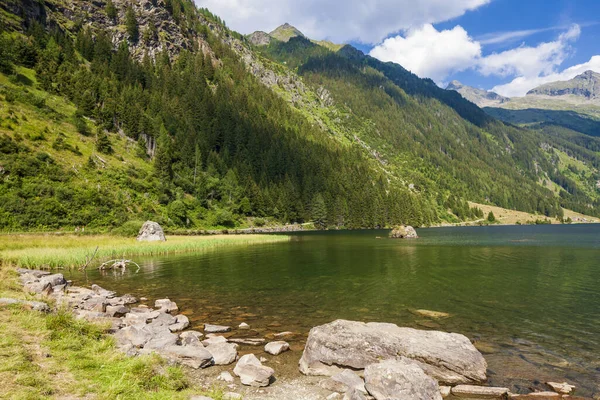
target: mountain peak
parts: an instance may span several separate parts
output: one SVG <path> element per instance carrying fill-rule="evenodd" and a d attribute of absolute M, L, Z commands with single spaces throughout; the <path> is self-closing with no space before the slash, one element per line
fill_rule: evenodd
<path fill-rule="evenodd" d="M 454 90 L 461 94 L 464 98 L 481 107 L 488 107 L 497 106 L 508 101 L 509 99 L 494 92 L 487 91 L 469 86 L 463 84 L 456 80 L 454 80 L 448 84 L 446 90 Z"/>
<path fill-rule="evenodd" d="M 293 26 L 288 23 L 284 23 L 284 24 L 280 26 L 271 32 L 270 36 L 278 40 L 285 42 L 289 41 L 291 38 L 300 36 L 301 38 L 306 36 L 299 30 Z"/>
<path fill-rule="evenodd" d="M 446 90 L 457 90 L 463 87 L 464 86 L 461 82 L 457 80 L 453 80 L 447 85 Z"/>
<path fill-rule="evenodd" d="M 557 97 L 564 96 L 572 96 L 583 97 L 589 100 L 600 98 L 600 73 L 590 70 L 588 70 L 570 80 L 564 81 L 558 81 L 545 84 L 533 89 L 527 93 L 528 96 L 533 95 L 537 95 Z"/>

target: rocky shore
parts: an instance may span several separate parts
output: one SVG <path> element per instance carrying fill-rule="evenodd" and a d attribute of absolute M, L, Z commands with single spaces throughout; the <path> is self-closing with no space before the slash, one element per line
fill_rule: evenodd
<path fill-rule="evenodd" d="M 207 386 L 219 385 L 227 389 L 224 399 L 271 399 L 384 400 L 499 399 L 535 399 L 578 398 L 571 395 L 576 388 L 565 382 L 547 382 L 548 391 L 514 395 L 507 388 L 486 386 L 487 362 L 465 335 L 400 327 L 387 323 L 368 323 L 338 320 L 311 329 L 299 363 L 303 378 L 292 380 L 278 377 L 278 369 L 285 367 L 277 358 L 291 348 L 285 331 L 269 343 L 264 337 L 249 338 L 242 334 L 251 328 L 245 322 L 236 327 L 204 324 L 202 332 L 189 329 L 190 322 L 187 316 L 180 314 L 177 304 L 169 299 L 157 299 L 152 308 L 130 295 L 120 295 L 93 284 L 90 288 L 74 286 L 60 274 L 34 270 L 18 269 L 25 291 L 38 296 L 40 301 L 21 301 L 13 299 L 0 299 L 0 305 L 19 303 L 36 311 L 51 312 L 51 308 L 45 300 L 52 300 L 56 307 L 67 307 L 78 318 L 106 325 L 114 336 L 119 349 L 131 357 L 155 353 L 172 363 L 192 368 L 190 374 Z M 198 400 L 210 399 L 202 396 L 194 396 Z"/>

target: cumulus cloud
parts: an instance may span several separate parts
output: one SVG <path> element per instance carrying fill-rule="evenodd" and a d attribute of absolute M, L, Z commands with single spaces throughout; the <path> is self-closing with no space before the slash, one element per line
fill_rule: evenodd
<path fill-rule="evenodd" d="M 521 76 L 516 78 L 507 84 L 499 85 L 493 88 L 492 91 L 508 97 L 516 97 L 523 96 L 532 89 L 543 84 L 558 81 L 567 81 L 589 70 L 595 71 L 600 73 L 600 56 L 597 55 L 592 57 L 588 62 L 576 65 L 566 69 L 561 72 L 554 72 L 547 75 L 530 77 Z"/>
<path fill-rule="evenodd" d="M 207 8 L 224 19 L 231 28 L 245 34 L 258 30 L 270 31 L 285 22 L 291 23 L 308 36 L 315 39 L 327 39 L 340 43 L 355 40 L 367 44 L 379 42 L 390 34 L 424 25 L 446 21 L 461 16 L 467 11 L 476 9 L 490 2 L 490 0 L 318 0 L 196 0 L 197 5 Z"/>
<path fill-rule="evenodd" d="M 386 39 L 383 43 L 372 49 L 370 55 L 383 61 L 391 61 L 399 64 L 421 77 L 427 77 L 439 82 L 452 73 L 459 72 L 472 67 L 481 56 L 481 45 L 473 40 L 461 26 L 457 26 L 450 30 L 437 31 L 430 23 L 419 28 L 408 30 L 404 37 L 400 35 Z"/>
<path fill-rule="evenodd" d="M 454 73 L 471 69 L 485 76 L 494 76 L 514 79 L 509 84 L 496 86 L 493 90 L 505 96 L 524 96 L 526 92 L 542 83 L 550 82 L 566 76 L 570 79 L 578 74 L 573 71 L 578 71 L 587 65 L 594 66 L 594 58 L 588 63 L 568 69 L 562 73 L 557 72 L 558 68 L 572 54 L 572 43 L 579 38 L 582 29 L 577 25 L 573 25 L 553 41 L 541 43 L 534 47 L 522 45 L 502 52 L 482 55 L 482 42 L 475 40 L 461 27 L 457 26 L 450 30 L 437 31 L 430 23 L 419 28 L 407 30 L 404 34 L 389 38 L 371 50 L 370 55 L 384 61 L 394 61 L 422 77 L 428 77 L 440 83 Z M 520 35 L 532 31 L 521 31 Z"/>

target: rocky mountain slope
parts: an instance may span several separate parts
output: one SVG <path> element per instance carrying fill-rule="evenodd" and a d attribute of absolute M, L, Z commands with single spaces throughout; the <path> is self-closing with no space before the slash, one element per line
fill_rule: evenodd
<path fill-rule="evenodd" d="M 542 85 L 532 90 L 527 93 L 528 96 L 548 96 L 552 97 L 575 96 L 590 101 L 596 101 L 600 100 L 600 74 L 590 70 L 567 81 L 554 82 Z"/>
<path fill-rule="evenodd" d="M 493 92 L 480 89 L 465 85 L 458 81 L 454 80 L 446 87 L 446 90 L 453 90 L 458 92 L 466 99 L 474 103 L 480 107 L 498 106 L 509 101 L 510 99 Z"/>
<path fill-rule="evenodd" d="M 311 41 L 290 25 L 275 31 L 282 41 L 260 32 L 247 38 L 228 29 L 218 17 L 188 1 L 59 1 L 7 3 L 1 0 L 4 59 L 0 91 L 6 106 L 0 107 L 0 132 L 5 150 L 0 158 L 3 173 L 0 187 L 6 228 L 31 229 L 41 225 L 36 216 L 46 215 L 44 226 L 116 226 L 158 215 L 159 222 L 178 227 L 230 227 L 249 224 L 314 222 L 318 227 L 374 227 L 402 223 L 425 225 L 442 220 L 455 221 L 476 218 L 479 212 L 467 206 L 466 199 L 560 218 L 561 206 L 597 214 L 596 192 L 581 189 L 564 175 L 555 153 L 569 145 L 572 158 L 588 149 L 571 139 L 564 143 L 544 138 L 537 133 L 503 125 L 456 93 L 438 88 L 433 81 L 420 79 L 397 64 L 380 62 L 351 47 Z M 26 170 L 19 161 L 36 159 L 36 169 Z M 71 190 L 77 196 L 63 196 Z"/>

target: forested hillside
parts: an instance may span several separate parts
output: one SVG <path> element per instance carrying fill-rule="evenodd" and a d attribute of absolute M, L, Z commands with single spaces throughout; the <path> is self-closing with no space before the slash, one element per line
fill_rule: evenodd
<path fill-rule="evenodd" d="M 346 47 L 336 53 L 300 37 L 285 43 L 274 40 L 267 48 L 254 49 L 242 36 L 229 30 L 219 18 L 185 0 L 124 1 L 48 0 L 44 2 L 0 0 L 0 230 L 56 229 L 83 226 L 102 229 L 124 227 L 136 220 L 153 219 L 172 227 L 197 228 L 312 222 L 318 227 L 370 228 L 405 223 L 421 226 L 437 222 L 480 218 L 480 210 L 468 208 L 467 199 L 561 218 L 561 204 L 597 216 L 598 203 L 558 170 L 538 134 L 499 123 L 455 93 L 447 92 L 393 64 L 384 64 Z M 543 184 L 545 178 L 564 183 L 557 192 Z M 568 139 L 562 146 L 581 146 Z"/>

